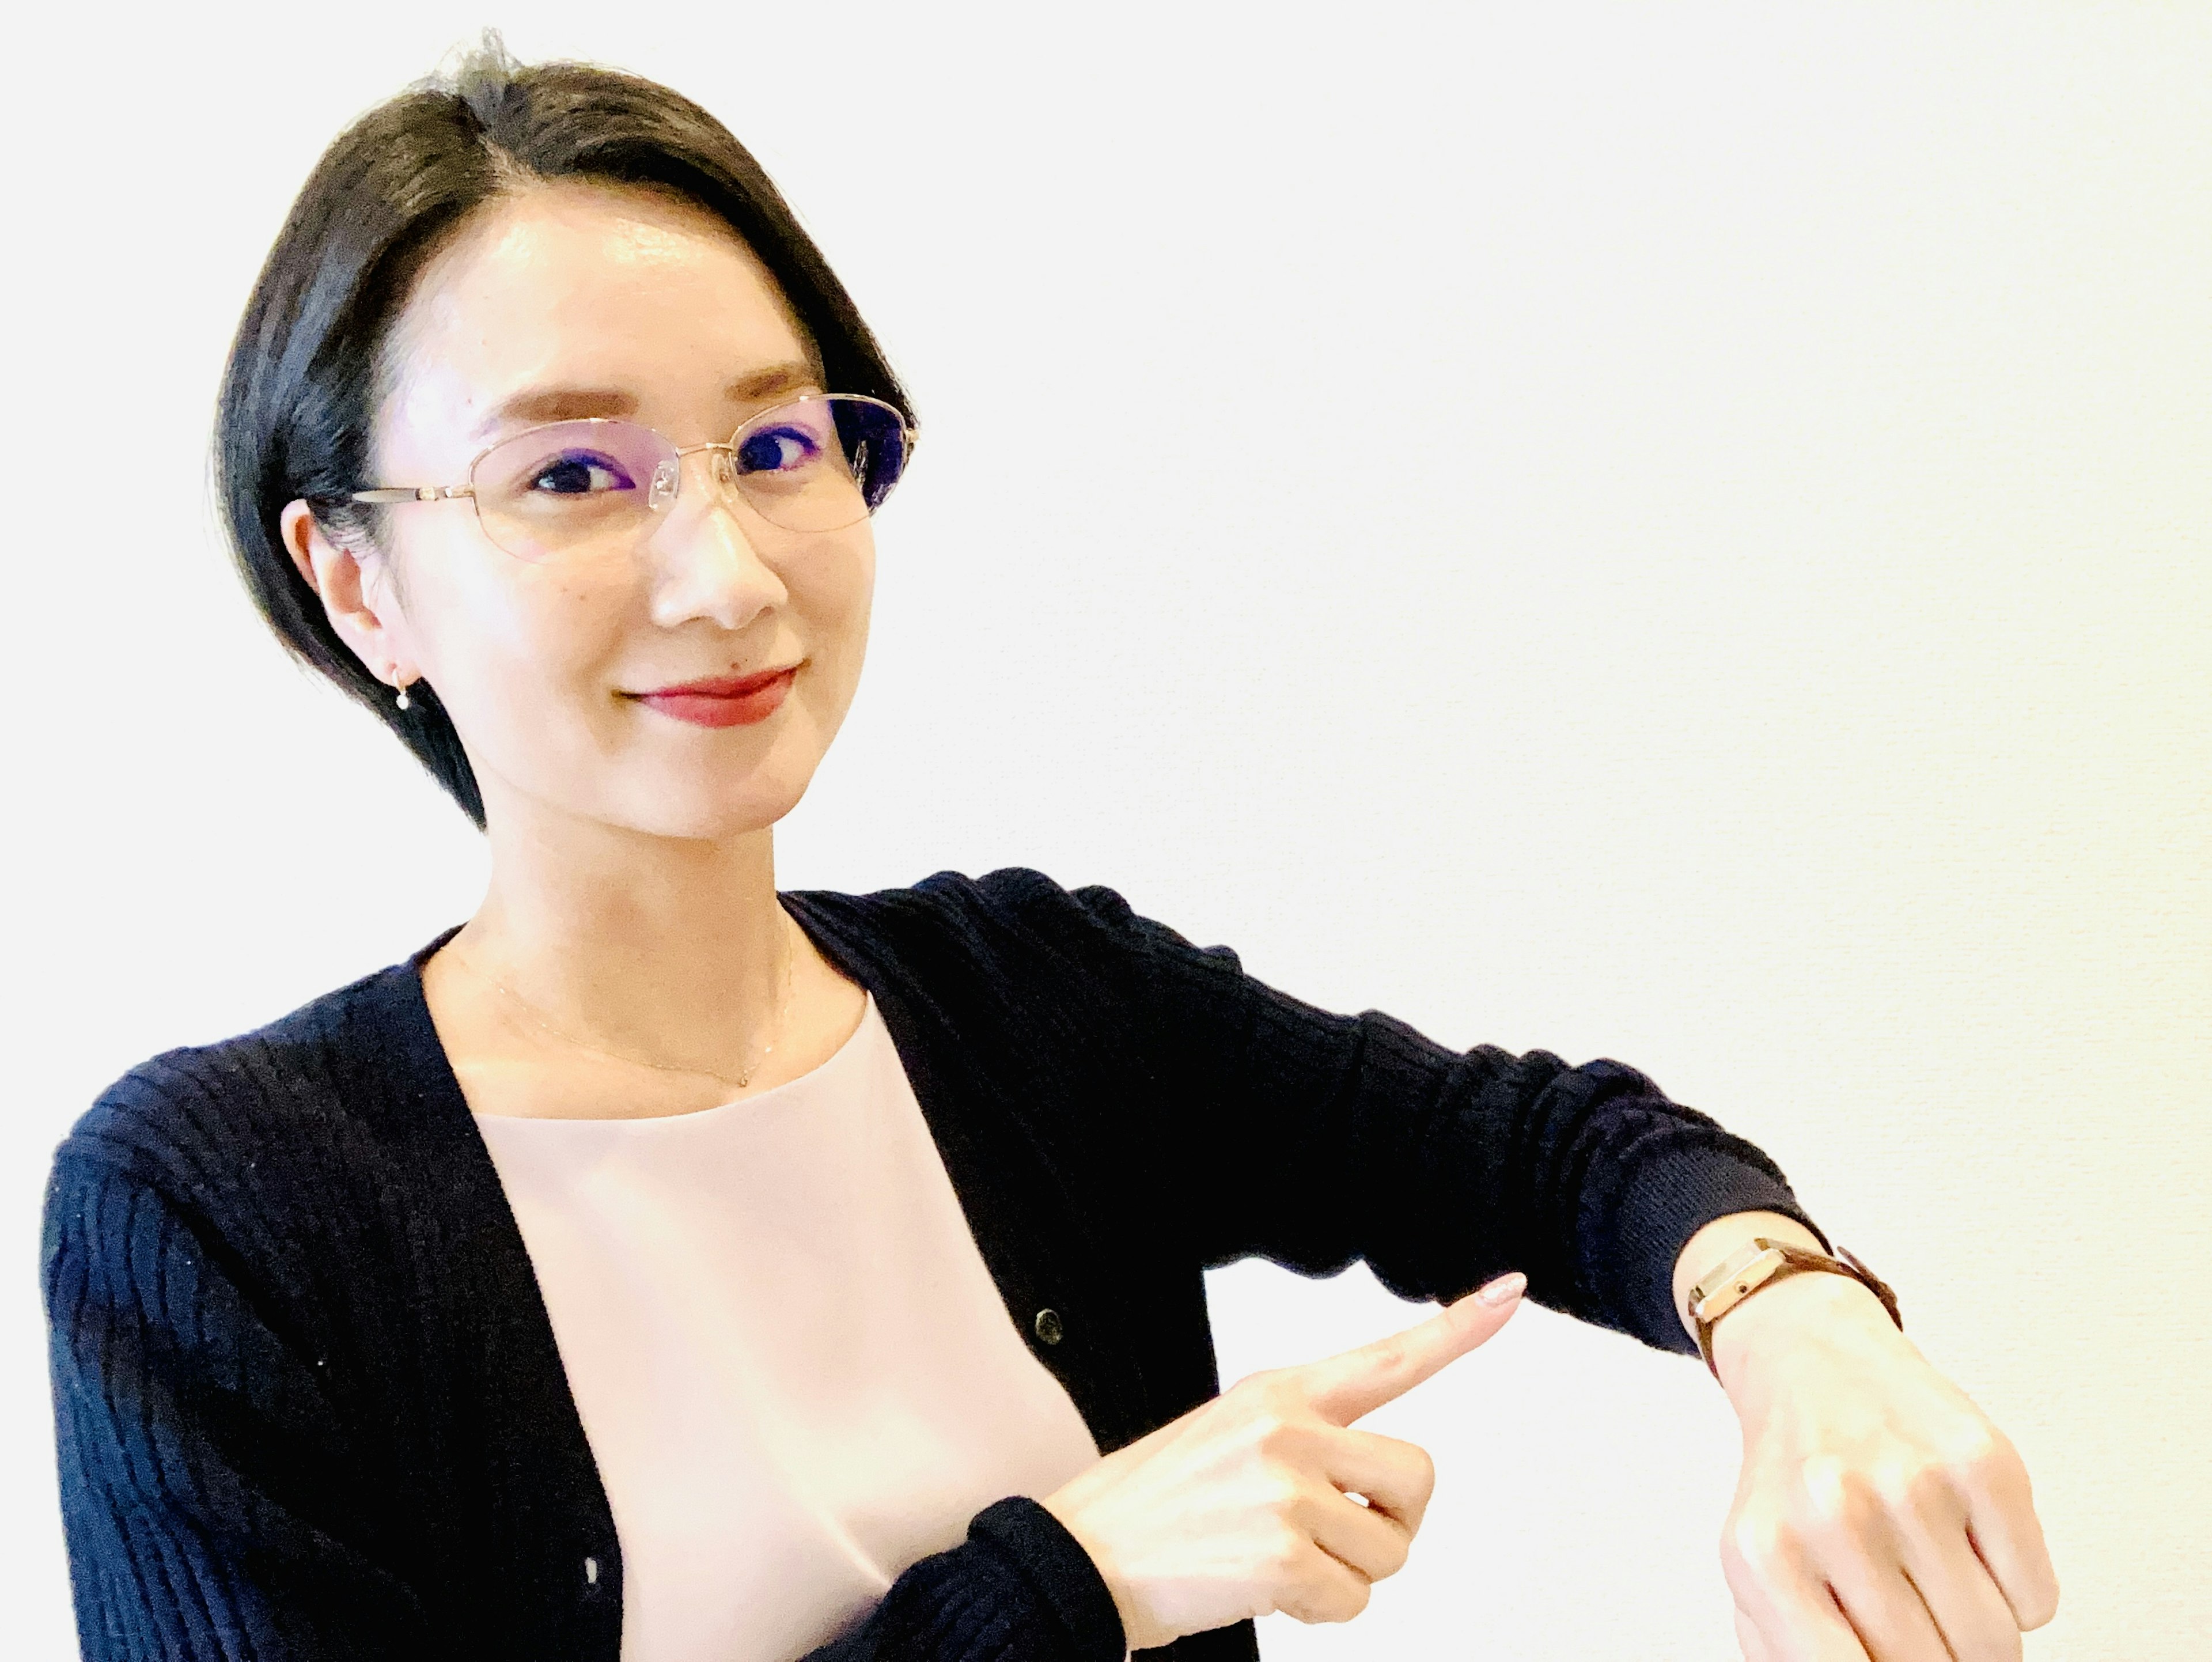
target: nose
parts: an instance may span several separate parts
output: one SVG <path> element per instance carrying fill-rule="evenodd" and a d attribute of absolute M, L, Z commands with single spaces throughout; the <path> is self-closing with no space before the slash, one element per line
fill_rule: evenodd
<path fill-rule="evenodd" d="M 653 564 L 653 615 L 655 622 L 670 629 L 703 617 L 732 631 L 742 630 L 764 609 L 784 603 L 789 596 L 780 575 L 763 555 L 769 528 L 738 492 L 728 448 L 711 445 L 684 454 L 678 466 L 689 469 L 662 523 L 646 545 Z"/>

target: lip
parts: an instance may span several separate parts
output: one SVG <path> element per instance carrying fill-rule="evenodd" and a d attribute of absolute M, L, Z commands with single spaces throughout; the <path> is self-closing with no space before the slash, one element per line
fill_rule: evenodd
<path fill-rule="evenodd" d="M 795 663 L 742 677 L 712 677 L 679 685 L 673 685 L 633 696 L 646 698 L 684 696 L 725 697 L 740 697 L 762 690 L 770 683 L 787 676 L 799 667 Z"/>
<path fill-rule="evenodd" d="M 781 705 L 800 666 L 794 665 L 742 677 L 716 677 L 626 696 L 660 713 L 692 725 L 719 728 L 763 721 Z"/>

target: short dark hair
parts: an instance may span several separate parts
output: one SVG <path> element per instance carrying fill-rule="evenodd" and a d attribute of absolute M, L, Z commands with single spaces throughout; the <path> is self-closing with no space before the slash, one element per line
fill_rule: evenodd
<path fill-rule="evenodd" d="M 366 478 L 382 343 L 425 263 L 478 208 L 511 192 L 518 180 L 580 179 L 675 193 L 728 224 L 771 273 L 818 355 L 830 390 L 874 395 L 914 417 L 908 399 L 844 288 L 752 155 L 704 108 L 651 80 L 579 62 L 519 65 L 491 33 L 457 66 L 369 110 L 330 144 L 301 189 L 257 280 L 228 359 L 218 403 L 213 459 L 220 506 L 237 564 L 260 612 L 289 649 L 384 720 L 481 829 L 485 820 L 481 792 L 449 717 L 427 683 L 410 684 L 407 711 L 340 640 L 280 540 L 280 514 L 295 498 L 316 502 L 317 521 L 337 539 L 374 539 L 374 511 L 329 502 L 384 481 Z"/>

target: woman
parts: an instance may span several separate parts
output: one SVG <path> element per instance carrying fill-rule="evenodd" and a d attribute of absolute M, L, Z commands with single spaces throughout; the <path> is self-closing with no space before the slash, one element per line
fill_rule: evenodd
<path fill-rule="evenodd" d="M 655 84 L 572 64 L 521 69 L 491 53 L 363 117 L 318 164 L 256 285 L 223 384 L 217 465 L 244 575 L 281 638 L 384 718 L 488 835 L 493 877 L 477 915 L 410 957 L 250 1035 L 153 1058 L 105 1093 L 56 1154 L 44 1253 L 65 1513 L 82 1646 L 88 1657 L 1005 1658 L 1253 1657 L 1257 1614 L 1344 1621 L 1404 1562 L 1431 1488 L 1426 1455 L 1352 1423 L 1494 1333 L 1521 1294 L 1710 1363 L 1743 1419 L 1746 1461 L 1723 1553 L 1748 1659 L 2012 1657 L 2057 1598 L 2024 1470 L 2007 1440 L 1901 1336 L 1887 1288 L 1829 1247 L 1768 1159 L 1620 1063 L 1445 1050 L 1380 1012 L 1335 1016 L 1273 990 L 1096 886 L 1072 891 L 1021 868 L 863 895 L 775 890 L 771 828 L 797 802 L 850 705 L 866 642 L 874 561 L 869 521 L 913 449 L 908 401 L 845 293 L 747 153 L 705 113 Z M 1364 1258 L 1395 1292 L 1448 1306 L 1395 1340 L 1218 1389 L 1202 1271 L 1255 1252 L 1314 1275 Z"/>

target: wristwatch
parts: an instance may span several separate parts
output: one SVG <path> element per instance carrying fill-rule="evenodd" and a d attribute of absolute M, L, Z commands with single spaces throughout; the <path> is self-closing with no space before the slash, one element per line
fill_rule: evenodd
<path fill-rule="evenodd" d="M 1802 1271 L 1825 1271 L 1845 1275 L 1859 1281 L 1875 1293 L 1901 1331 L 1903 1324 L 1894 1291 L 1845 1248 L 1838 1247 L 1839 1259 L 1795 1244 L 1764 1237 L 1755 1237 L 1705 1274 L 1691 1290 L 1688 1303 L 1701 1355 L 1717 1381 L 1719 1377 L 1711 1344 L 1711 1331 L 1719 1318 L 1761 1288 Z"/>

